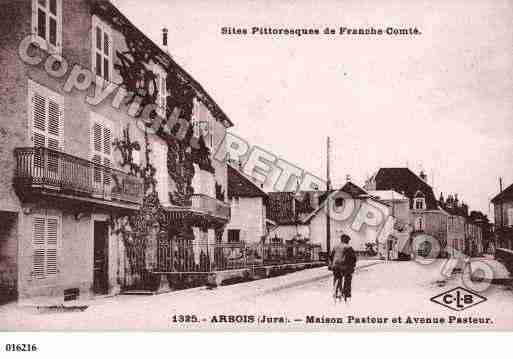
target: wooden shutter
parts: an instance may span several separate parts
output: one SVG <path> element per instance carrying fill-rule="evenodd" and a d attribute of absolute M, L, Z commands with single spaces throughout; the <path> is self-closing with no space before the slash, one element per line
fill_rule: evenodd
<path fill-rule="evenodd" d="M 29 83 L 29 95 L 31 107 L 31 118 L 32 128 L 31 132 L 33 145 L 35 147 L 44 147 L 58 151 L 62 150 L 63 118 L 63 100 L 61 96 L 31 81 Z M 42 152 L 36 152 L 34 158 L 34 166 L 40 171 L 44 170 L 45 175 L 49 175 L 53 177 L 58 176 L 59 168 L 58 156 L 54 155 L 44 156 Z"/>
<path fill-rule="evenodd" d="M 32 139 L 34 147 L 46 147 L 46 99 L 35 91 L 32 95 Z M 38 168 L 44 168 L 44 158 L 40 152 L 36 152 L 34 158 L 34 165 Z"/>
<path fill-rule="evenodd" d="M 42 146 L 56 150 L 60 150 L 62 146 L 63 122 L 63 100 L 61 96 L 35 83 L 29 82 L 29 90 L 31 101 L 32 133 L 34 146 Z"/>
<path fill-rule="evenodd" d="M 33 252 L 32 277 L 36 279 L 42 279 L 49 278 L 57 274 L 58 270 L 58 250 L 59 228 L 59 219 L 55 217 L 39 216 L 33 216 L 33 231 L 32 238 Z"/>
<path fill-rule="evenodd" d="M 57 102 L 50 99 L 48 103 L 48 119 L 47 142 L 47 148 L 58 151 L 61 150 L 61 141 L 62 111 L 59 104 Z M 59 165 L 58 156 L 50 154 L 48 157 L 48 170 L 54 173 L 57 173 L 59 169 Z"/>
<path fill-rule="evenodd" d="M 92 162 L 107 167 L 95 167 L 93 174 L 93 178 L 95 182 L 105 184 L 105 188 L 109 189 L 111 184 L 111 176 L 108 169 L 111 167 L 112 141 L 112 130 L 107 120 L 93 119 L 91 131 Z"/>
<path fill-rule="evenodd" d="M 46 247 L 45 234 L 45 217 L 40 217 L 34 216 L 33 219 L 33 259 L 32 273 L 33 277 L 37 279 L 41 279 L 45 278 L 45 251 Z"/>
<path fill-rule="evenodd" d="M 51 276 L 57 274 L 57 249 L 59 229 L 58 222 L 58 218 L 47 218 L 46 235 L 46 272 L 47 276 Z"/>
<path fill-rule="evenodd" d="M 98 123 L 94 122 L 92 126 L 91 136 L 92 138 L 92 147 L 93 151 L 92 156 L 92 162 L 99 165 L 103 164 L 102 155 L 102 146 L 103 148 L 102 139 L 102 126 Z M 102 171 L 101 167 L 95 167 L 94 171 L 93 178 L 95 182 L 102 182 Z"/>

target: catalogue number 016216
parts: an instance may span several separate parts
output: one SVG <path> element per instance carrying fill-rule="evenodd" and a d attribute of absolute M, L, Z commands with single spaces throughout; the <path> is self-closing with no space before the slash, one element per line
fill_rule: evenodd
<path fill-rule="evenodd" d="M 10 352 L 26 352 L 37 351 L 38 349 L 37 345 L 35 344 L 5 344 L 5 351 Z"/>

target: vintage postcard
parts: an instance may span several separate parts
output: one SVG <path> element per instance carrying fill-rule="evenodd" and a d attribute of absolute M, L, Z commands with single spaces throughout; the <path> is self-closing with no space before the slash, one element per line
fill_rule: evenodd
<path fill-rule="evenodd" d="M 362 331 L 513 331 L 513 2 L 505 0 L 370 0 L 284 1 L 222 0 L 2 0 L 0 26 L 0 331 Z M 37 351 L 37 345 L 6 343 L 4 351 Z"/>

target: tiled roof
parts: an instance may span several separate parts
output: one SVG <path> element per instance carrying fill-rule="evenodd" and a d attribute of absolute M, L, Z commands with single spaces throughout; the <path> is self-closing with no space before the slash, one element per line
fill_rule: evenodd
<path fill-rule="evenodd" d="M 301 191 L 297 193 L 291 192 L 272 192 L 268 193 L 269 197 L 268 208 L 268 217 L 280 225 L 284 225 L 300 223 L 304 223 L 313 217 L 316 213 L 324 204 L 326 199 L 330 193 L 342 191 L 355 198 L 362 197 L 370 197 L 367 192 L 358 186 L 351 182 L 347 182 L 343 187 L 338 190 L 322 191 Z"/>
<path fill-rule="evenodd" d="M 349 181 L 340 189 L 340 190 L 349 194 L 353 197 L 366 196 L 368 195 L 368 193 L 360 187 Z"/>
<path fill-rule="evenodd" d="M 513 200 L 513 184 L 510 185 L 510 186 L 505 189 L 497 195 L 490 201 L 495 204 L 495 203 L 500 202 L 506 201 Z"/>
<path fill-rule="evenodd" d="M 314 211 L 327 196 L 327 191 L 301 191 L 297 193 L 293 192 L 272 192 L 268 193 L 269 197 L 268 206 L 268 217 L 280 225 L 293 224 L 300 222 L 302 218 Z"/>
<path fill-rule="evenodd" d="M 468 217 L 468 207 L 466 211 L 465 208 L 464 208 L 460 206 L 453 207 L 455 206 L 449 206 L 446 204 L 439 203 L 442 208 L 448 213 L 451 215 L 456 216 Z"/>
<path fill-rule="evenodd" d="M 242 173 L 230 165 L 228 165 L 228 187 L 227 194 L 229 199 L 235 196 L 238 197 L 261 197 L 267 200 L 268 195 L 255 183 L 242 174 Z"/>
<path fill-rule="evenodd" d="M 395 191 L 391 190 L 374 190 L 370 191 L 367 191 L 370 195 L 378 199 L 385 201 L 404 201 L 409 200 L 407 197 Z"/>
<path fill-rule="evenodd" d="M 294 224 L 297 220 L 294 213 L 294 192 L 271 192 L 267 194 L 269 197 L 267 211 L 268 209 L 268 217 L 272 220 L 279 224 Z"/>
<path fill-rule="evenodd" d="M 426 200 L 426 206 L 428 210 L 435 210 L 438 208 L 438 204 L 433 192 L 432 187 L 414 173 L 409 168 L 403 167 L 405 168 L 380 168 L 374 177 L 376 186 L 375 190 L 393 190 L 403 194 L 410 199 L 410 208 L 413 208 L 413 199 L 417 191 L 421 191 L 424 195 Z"/>

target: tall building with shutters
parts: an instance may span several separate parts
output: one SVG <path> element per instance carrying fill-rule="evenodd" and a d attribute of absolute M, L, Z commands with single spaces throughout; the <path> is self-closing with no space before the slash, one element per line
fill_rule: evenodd
<path fill-rule="evenodd" d="M 9 0 L 2 2 L 0 65 L 0 138 L 2 145 L 0 153 L 0 302 L 16 299 L 35 300 L 40 297 L 64 300 L 119 293 L 132 275 L 126 246 L 134 241 L 136 223 L 152 195 L 158 199 L 158 209 L 165 214 L 159 234 L 223 241 L 228 239 L 224 228 L 231 214 L 226 203 L 227 164 L 213 160 L 213 152 L 222 145 L 225 131 L 232 123 L 205 90 L 164 51 L 131 23 L 111 2 L 103 0 Z M 181 127 L 165 132 L 162 127 L 151 125 L 157 118 L 168 119 L 176 107 L 180 110 Z M 131 237 L 118 224 L 128 220 Z M 144 262 L 143 269 L 154 268 L 156 264 Z M 142 253 L 143 261 L 153 256 Z"/>

